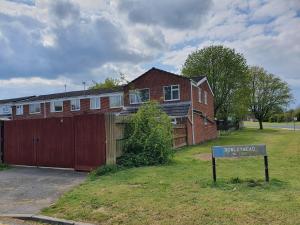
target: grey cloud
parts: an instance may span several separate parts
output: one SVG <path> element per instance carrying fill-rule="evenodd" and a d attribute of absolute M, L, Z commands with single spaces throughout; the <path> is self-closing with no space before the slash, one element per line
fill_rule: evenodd
<path fill-rule="evenodd" d="M 104 18 L 93 19 L 89 18 L 77 18 L 80 14 L 75 6 L 69 7 L 67 3 L 64 10 L 57 9 L 57 6 L 51 6 L 54 11 L 56 16 L 61 17 L 63 22 L 65 18 L 70 19 L 70 17 L 74 18 L 66 27 L 57 23 L 53 26 L 41 23 L 31 17 L 23 16 L 22 17 L 0 14 L 0 78 L 4 79 L 14 76 L 26 77 L 33 76 L 40 76 L 52 78 L 62 74 L 75 74 L 88 74 L 91 69 L 99 67 L 108 62 L 126 62 L 135 64 L 147 59 L 148 56 L 141 55 L 135 51 L 128 49 L 128 41 L 125 33 L 116 25 Z M 42 41 L 44 29 L 55 36 L 55 46 L 44 46 Z M 67 8 L 71 8 L 71 12 L 66 12 Z M 59 0 L 55 2 L 60 4 Z"/>
<path fill-rule="evenodd" d="M 165 27 L 179 29 L 185 29 L 196 28 L 200 26 L 202 22 L 204 17 L 210 9 L 212 5 L 212 0 L 167 0 L 154 1 L 144 0 L 119 0 L 119 10 L 126 13 L 128 17 L 131 22 L 149 25 L 159 25 Z"/>
<path fill-rule="evenodd" d="M 144 42 L 149 48 L 154 49 L 160 50 L 165 49 L 168 45 L 166 42 L 165 38 L 161 30 L 157 29 L 151 29 L 150 31 L 146 32 L 147 31 L 143 32 L 141 31 L 139 34 L 139 38 L 143 40 Z"/>
<path fill-rule="evenodd" d="M 59 1 L 55 1 L 51 2 L 49 10 L 51 14 L 61 20 L 68 19 L 75 19 L 79 17 L 80 15 L 80 10 L 79 6 L 74 4 L 71 2 L 67 0 L 61 0 Z"/>

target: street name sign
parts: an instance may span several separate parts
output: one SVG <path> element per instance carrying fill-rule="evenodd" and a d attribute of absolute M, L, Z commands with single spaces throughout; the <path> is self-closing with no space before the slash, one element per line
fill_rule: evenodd
<path fill-rule="evenodd" d="M 213 175 L 213 179 L 215 183 L 216 181 L 216 158 L 231 158 L 246 157 L 259 156 L 263 156 L 264 158 L 265 170 L 265 179 L 268 183 L 269 181 L 268 162 L 268 158 L 265 144 L 261 144 L 257 145 L 244 145 L 224 146 L 213 146 L 212 149 L 212 159 Z"/>
<path fill-rule="evenodd" d="M 266 145 L 262 145 L 250 145 L 230 146 L 214 146 L 212 147 L 212 151 L 213 157 L 217 158 L 228 157 L 240 157 L 259 156 L 266 156 L 267 154 L 266 149 Z"/>

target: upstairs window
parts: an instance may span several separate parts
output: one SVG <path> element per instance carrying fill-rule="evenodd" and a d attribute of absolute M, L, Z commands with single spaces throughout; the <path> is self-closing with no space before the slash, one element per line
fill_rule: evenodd
<path fill-rule="evenodd" d="M 110 108 L 118 108 L 122 106 L 123 105 L 122 96 L 120 95 L 116 95 L 118 96 L 110 96 L 109 99 Z"/>
<path fill-rule="evenodd" d="M 129 96 L 130 104 L 137 104 L 146 102 L 150 100 L 149 88 L 148 90 L 148 88 L 146 89 L 133 90 L 129 92 Z"/>
<path fill-rule="evenodd" d="M 164 89 L 164 100 L 167 101 L 171 101 L 180 100 L 180 90 L 179 85 L 171 85 L 169 86 L 165 86 Z"/>
<path fill-rule="evenodd" d="M 54 101 L 52 102 L 51 103 L 51 112 L 63 112 L 63 101 Z"/>
<path fill-rule="evenodd" d="M 80 109 L 80 99 L 73 99 L 69 102 L 71 102 L 71 111 L 79 111 Z"/>
<path fill-rule="evenodd" d="M 208 103 L 207 100 L 207 93 L 208 92 L 204 91 L 204 103 L 207 104 Z"/>
<path fill-rule="evenodd" d="M 16 115 L 23 115 L 23 105 L 17 105 L 16 108 Z"/>
<path fill-rule="evenodd" d="M 200 87 L 198 90 L 199 103 L 202 103 L 202 90 Z"/>
<path fill-rule="evenodd" d="M 90 98 L 90 109 L 100 109 L 101 107 L 100 97 L 92 97 L 94 98 Z"/>
<path fill-rule="evenodd" d="M 11 106 L 5 105 L 4 106 L 0 106 L 0 115 L 12 114 L 10 113 L 12 113 Z"/>
<path fill-rule="evenodd" d="M 34 104 L 29 104 L 29 113 L 32 114 L 36 114 L 41 112 L 41 104 L 39 103 L 32 103 Z"/>

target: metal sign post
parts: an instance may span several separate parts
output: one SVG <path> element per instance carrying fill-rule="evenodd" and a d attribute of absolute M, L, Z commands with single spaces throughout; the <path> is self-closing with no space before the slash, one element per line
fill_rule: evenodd
<path fill-rule="evenodd" d="M 268 158 L 266 149 L 266 145 L 260 144 L 262 145 L 251 145 L 231 146 L 213 146 L 212 149 L 212 161 L 213 177 L 213 181 L 216 182 L 216 158 L 222 158 L 243 157 L 260 156 L 264 156 L 265 177 L 265 181 L 269 183 L 269 181 Z"/>

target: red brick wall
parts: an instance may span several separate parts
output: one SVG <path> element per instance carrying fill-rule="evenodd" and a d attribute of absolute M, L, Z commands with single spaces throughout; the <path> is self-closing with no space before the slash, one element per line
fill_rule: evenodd
<path fill-rule="evenodd" d="M 210 90 L 207 82 L 204 82 L 198 87 L 193 86 L 193 101 L 194 109 L 198 110 L 204 113 L 209 117 L 212 119 L 214 119 L 214 98 Z M 199 102 L 199 88 L 201 88 L 202 94 L 202 103 Z M 204 91 L 208 92 L 207 93 L 207 104 L 204 103 Z"/>
<path fill-rule="evenodd" d="M 210 118 L 210 120 L 214 120 L 214 98 L 212 93 L 209 88 L 207 81 L 203 83 L 198 87 L 193 86 L 193 105 L 194 109 L 206 114 L 206 116 Z M 195 144 L 198 144 L 204 142 L 208 140 L 215 139 L 217 136 L 217 131 L 216 122 L 212 123 L 211 121 L 207 121 L 207 125 L 205 125 L 203 116 L 200 115 L 196 113 L 194 113 Z M 202 101 L 200 104 L 199 99 L 199 89 L 200 87 L 201 88 L 202 94 Z M 208 92 L 207 93 L 207 104 L 205 104 L 204 97 L 204 91 Z"/>
<path fill-rule="evenodd" d="M 193 107 L 194 109 L 206 114 L 212 121 L 214 118 L 214 107 L 213 96 L 210 90 L 207 82 L 205 82 L 200 85 L 200 87 L 202 90 L 202 103 L 199 102 L 199 91 L 198 87 L 193 86 Z M 205 125 L 203 116 L 200 115 L 196 113 L 193 114 L 194 128 L 194 132 L 195 144 L 198 144 L 204 142 L 208 140 L 215 139 L 217 136 L 217 130 L 215 122 L 213 123 L 212 124 L 209 120 L 206 125 Z M 187 122 L 188 138 L 188 144 L 191 145 L 193 144 L 192 135 L 192 124 L 189 122 Z M 204 91 L 208 92 L 207 93 L 207 104 L 204 103 Z M 191 121 L 192 119 L 192 113 L 190 109 L 189 113 L 189 117 Z"/>
<path fill-rule="evenodd" d="M 129 99 L 129 90 L 148 88 L 150 89 L 150 100 L 155 100 L 161 103 L 171 103 L 183 101 L 190 101 L 190 81 L 187 79 L 181 77 L 157 70 L 150 70 L 132 82 L 124 88 L 124 106 L 130 106 Z M 180 85 L 180 101 L 168 101 L 164 102 L 163 87 L 170 85 Z"/>
<path fill-rule="evenodd" d="M 80 104 L 81 106 L 79 111 L 71 111 L 71 107 L 70 100 L 65 100 L 63 103 L 63 112 L 51 112 L 50 103 L 51 102 L 46 102 L 46 110 L 44 110 L 44 103 L 41 103 L 41 113 L 35 114 L 29 114 L 29 105 L 24 105 L 23 108 L 23 115 L 16 115 L 16 108 L 17 107 L 13 106 L 13 119 L 37 119 L 41 118 L 58 117 L 65 117 L 83 114 L 101 113 L 110 112 L 117 112 L 121 110 L 121 108 L 109 108 L 109 97 L 101 97 L 101 109 L 90 109 L 90 100 L 89 98 L 83 99 L 80 100 Z"/>

